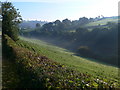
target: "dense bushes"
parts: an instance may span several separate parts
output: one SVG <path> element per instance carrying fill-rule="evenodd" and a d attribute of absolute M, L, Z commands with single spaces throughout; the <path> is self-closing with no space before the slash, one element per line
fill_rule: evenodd
<path fill-rule="evenodd" d="M 88 46 L 80 46 L 78 49 L 78 54 L 79 52 L 81 56 L 88 57 L 93 57 L 91 58 L 95 57 L 94 53 L 92 52 Z"/>
<path fill-rule="evenodd" d="M 6 35 L 7 44 L 12 50 L 13 53 L 14 51 L 14 57 L 15 61 L 18 66 L 18 68 L 16 68 L 21 76 L 22 81 L 23 85 L 24 86 L 19 86 L 25 88 L 31 87 L 36 88 L 58 89 L 62 89 L 64 88 L 69 89 L 67 88 L 75 89 L 82 88 L 80 89 L 100 88 L 113 88 L 118 86 L 117 83 L 111 83 L 109 80 L 96 78 L 90 75 L 85 74 L 83 73 L 79 73 L 76 71 L 69 69 L 65 66 L 59 63 L 57 63 L 51 60 L 44 56 L 42 56 L 36 53 L 25 48 L 23 48 L 19 46 L 11 39 L 7 36 Z"/>

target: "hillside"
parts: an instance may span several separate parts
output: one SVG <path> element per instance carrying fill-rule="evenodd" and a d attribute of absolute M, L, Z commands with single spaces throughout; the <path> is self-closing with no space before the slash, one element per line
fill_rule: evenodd
<path fill-rule="evenodd" d="M 105 17 L 102 15 L 92 18 L 82 17 L 77 20 L 72 20 L 67 19 L 59 20 L 61 16 L 59 15 L 65 15 L 65 17 L 69 17 L 63 13 L 55 13 L 54 8 L 59 12 L 60 9 L 58 9 L 59 3 L 56 4 L 57 6 L 53 5 L 49 7 L 50 2 L 47 9 L 46 4 L 43 2 L 35 10 L 33 7 L 34 5 L 26 7 L 26 3 L 19 3 L 20 7 L 20 10 L 23 10 L 22 14 L 26 14 L 26 18 L 22 15 L 20 13 L 16 7 L 17 3 L 12 4 L 12 2 L 1 2 L 2 12 L 2 16 L 1 14 L 2 19 L 0 21 L 0 41 L 0 50 L 3 52 L 0 52 L 0 89 L 5 90 L 15 90 L 20 88 L 21 90 L 25 89 L 26 90 L 32 89 L 47 90 L 118 90 L 120 87 L 120 82 L 118 60 L 119 56 L 118 51 L 119 50 L 118 46 L 118 28 L 120 25 L 120 23 L 117 23 L 117 16 L 113 17 Z M 48 20 L 52 21 L 52 22 L 32 20 L 31 21 L 27 20 L 27 21 L 22 19 L 22 16 L 25 19 L 29 18 L 29 19 Z M 55 21 L 50 20 L 50 17 L 56 19 Z M 53 16 L 58 14 L 59 17 Z M 73 9 L 70 8 L 70 13 Z M 62 11 L 61 4 L 60 5 L 61 11 Z M 77 14 L 73 12 L 73 14 L 79 15 Z M 74 3 L 72 1 L 72 6 Z M 44 4 L 46 9 L 44 9 Z M 65 5 L 65 7 L 70 7 Z M 43 18 L 40 16 L 43 15 Z M 70 15 L 72 14 L 66 13 Z M 47 14 L 44 13 L 47 12 Z M 80 9 L 75 9 L 78 10 Z"/>
<path fill-rule="evenodd" d="M 109 17 L 107 18 L 106 16 L 106 18 L 92 22 L 89 23 L 85 25 L 85 27 L 89 27 L 102 25 L 106 25 L 108 22 L 112 22 L 117 23 L 118 22 L 118 18 L 116 17 Z"/>
<path fill-rule="evenodd" d="M 34 39 L 29 39 L 21 37 L 21 39 L 25 41 L 24 43 L 24 45 L 22 42 L 22 46 L 26 47 L 30 49 L 31 47 L 31 50 L 35 50 L 34 51 L 39 53 L 45 56 L 46 56 L 51 59 L 55 61 L 66 65 L 70 68 L 77 70 L 81 72 L 91 74 L 95 76 L 96 77 L 100 76 L 101 77 L 107 78 L 113 80 L 117 81 L 116 80 L 118 79 L 118 68 L 111 66 L 103 64 L 98 63 L 91 59 L 92 60 L 84 58 L 77 56 L 75 56 L 75 53 L 70 52 L 65 49 L 57 47 L 57 46 L 50 45 L 49 43 L 46 43 L 42 41 Z M 26 41 L 28 44 L 25 43 Z"/>
<path fill-rule="evenodd" d="M 110 23 L 106 28 L 102 26 L 103 27 L 95 27 L 90 31 L 89 32 L 90 27 L 89 29 L 85 28 L 79 28 L 74 31 L 62 30 L 64 29 L 59 30 L 55 30 L 53 29 L 58 27 L 57 26 L 50 26 L 47 24 L 41 28 L 45 28 L 43 30 L 39 29 L 41 30 L 35 31 L 35 30 L 30 32 L 26 32 L 22 34 L 22 36 L 44 40 L 45 42 L 49 42 L 50 43 L 66 49 L 70 50 L 80 56 L 86 57 L 98 60 L 98 61 L 110 64 L 117 66 L 118 66 L 117 53 L 117 44 L 118 28 L 118 24 L 116 24 Z M 52 28 L 51 30 L 48 28 Z"/>
<path fill-rule="evenodd" d="M 29 21 L 25 21 L 25 20 L 19 25 L 21 29 L 22 28 L 35 28 L 37 23 L 39 23 L 41 26 L 45 24 L 46 23 L 48 22 L 44 21 L 31 21 L 33 20 Z"/>
<path fill-rule="evenodd" d="M 68 88 L 75 89 L 84 89 L 99 88 L 103 89 L 104 88 L 118 88 L 119 86 L 118 81 L 119 77 L 117 77 L 117 68 L 110 66 L 104 65 L 90 61 L 84 58 L 76 57 L 78 56 L 73 55 L 73 53 L 69 52 L 64 49 L 54 46 L 48 44 L 44 42 L 38 40 L 22 38 L 16 43 L 9 37 L 5 36 L 7 46 L 6 48 L 8 51 L 7 55 L 9 55 L 9 64 L 8 62 L 4 64 L 4 65 L 8 66 L 4 68 L 4 74 L 3 72 L 4 79 L 2 80 L 5 80 L 3 85 L 7 85 L 8 86 L 3 86 L 3 90 L 11 87 L 18 88 L 16 87 L 27 88 L 35 88 L 54 89 L 64 89 Z M 11 79 L 9 76 L 6 75 L 11 75 Z M 14 62 L 14 65 L 10 65 L 13 64 Z M 102 72 L 100 71 L 103 70 Z M 10 74 L 5 74 L 8 73 Z"/>

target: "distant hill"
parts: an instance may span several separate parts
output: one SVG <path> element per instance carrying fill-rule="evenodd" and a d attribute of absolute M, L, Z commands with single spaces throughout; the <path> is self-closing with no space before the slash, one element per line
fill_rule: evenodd
<path fill-rule="evenodd" d="M 46 21 L 25 21 L 25 20 L 20 24 L 20 28 L 35 28 L 36 27 L 36 23 L 39 23 L 41 26 L 45 24 L 46 23 L 48 22 Z"/>
<path fill-rule="evenodd" d="M 113 22 L 117 23 L 118 21 L 118 16 L 112 16 L 114 17 L 110 17 L 96 18 L 98 19 L 94 18 L 91 22 L 90 20 L 89 22 L 83 25 L 86 27 L 94 27 L 106 25 L 108 22 Z M 39 23 L 41 26 L 47 23 L 50 23 L 46 21 L 36 21 L 38 20 L 35 21 L 31 20 L 33 21 L 28 21 L 24 20 L 20 25 L 20 28 L 28 28 L 26 29 L 31 28 L 35 28 L 36 27 L 36 23 Z M 79 23 L 79 20 L 75 20 L 74 22 Z M 72 24 L 74 24 L 73 22 Z M 83 21 L 82 20 L 82 22 L 83 22 Z M 78 26 L 79 26 L 79 25 L 78 24 Z"/>
<path fill-rule="evenodd" d="M 118 16 L 115 16 L 111 17 L 105 17 L 99 20 L 91 22 L 85 25 L 86 26 L 91 27 L 92 26 L 105 25 L 109 22 L 113 22 L 117 23 L 118 21 Z"/>

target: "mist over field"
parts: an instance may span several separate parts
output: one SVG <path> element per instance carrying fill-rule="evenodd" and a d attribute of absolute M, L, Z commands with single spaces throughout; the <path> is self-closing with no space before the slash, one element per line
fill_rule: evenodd
<path fill-rule="evenodd" d="M 106 17 L 91 19 L 90 17 L 90 19 L 83 17 L 78 20 L 74 21 L 71 21 L 67 19 L 65 19 L 61 22 L 62 21 L 57 20 L 53 22 L 47 23 L 42 26 L 37 28 L 36 26 L 35 30 L 36 29 L 35 31 L 31 29 L 30 31 L 28 30 L 23 30 L 23 34 L 22 32 L 21 35 L 26 37 L 39 39 L 50 43 L 54 45 L 61 46 L 59 47 L 65 48 L 76 53 L 76 55 L 82 56 L 84 57 L 96 59 L 96 61 L 99 61 L 108 64 L 116 65 L 116 67 L 118 62 L 117 57 L 118 57 L 117 54 L 118 49 L 117 48 L 118 42 L 117 19 L 118 21 L 117 17 Z"/>
<path fill-rule="evenodd" d="M 108 89 L 112 89 L 116 90 L 120 88 L 119 63 L 119 56 L 120 58 L 119 51 L 119 31 L 120 25 L 119 20 L 119 16 L 115 15 L 115 13 L 110 14 L 110 11 L 106 11 L 106 9 L 102 10 L 96 1 L 88 2 L 84 1 L 76 1 L 78 0 L 73 1 L 71 0 L 68 4 L 68 0 L 63 3 L 63 1 L 54 1 L 50 2 L 46 0 L 45 2 L 33 3 L 29 2 L 28 4 L 24 2 L 19 3 L 17 2 L 12 3 L 10 2 L 1 2 L 1 6 L 0 10 L 2 13 L 0 16 L 0 50 L 1 51 L 0 56 L 1 60 L 0 61 L 0 88 L 5 89 L 17 89 L 19 88 L 24 89 L 28 89 L 35 88 L 44 90 L 55 89 L 55 90 L 60 89 L 67 89 L 65 90 L 74 89 L 87 90 L 92 89 L 99 90 Z M 105 1 L 98 3 L 104 7 L 105 7 Z M 110 0 L 109 6 L 111 4 L 115 5 L 112 0 Z M 110 10 L 116 12 L 115 7 Z M 94 5 L 97 8 L 92 9 Z M 81 2 L 80 4 L 77 2 Z M 19 9 L 15 8 L 18 7 Z"/>

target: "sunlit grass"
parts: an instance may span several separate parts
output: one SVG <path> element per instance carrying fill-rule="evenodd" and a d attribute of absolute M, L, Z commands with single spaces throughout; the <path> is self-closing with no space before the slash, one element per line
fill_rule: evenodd
<path fill-rule="evenodd" d="M 73 53 L 68 51 L 68 50 L 54 46 L 48 43 L 44 42 L 40 40 L 33 39 L 29 39 L 21 37 L 19 37 L 23 40 L 21 44 L 22 47 L 25 47 L 36 52 L 40 53 L 42 55 L 46 56 L 50 59 L 60 63 L 63 64 L 64 64 L 70 68 L 71 68 L 83 73 L 87 73 L 92 75 L 96 77 L 104 77 L 110 79 L 114 81 L 117 81 L 119 79 L 118 72 L 118 68 L 111 66 L 106 65 L 95 62 L 88 59 L 73 55 L 75 54 Z M 20 42 L 19 43 L 20 45 Z"/>
<path fill-rule="evenodd" d="M 86 26 L 93 26 L 104 25 L 108 23 L 109 22 L 116 22 L 117 24 L 118 20 L 116 17 L 116 19 L 110 18 L 106 18 L 108 19 L 104 19 L 99 21 L 91 22 L 85 25 Z"/>

